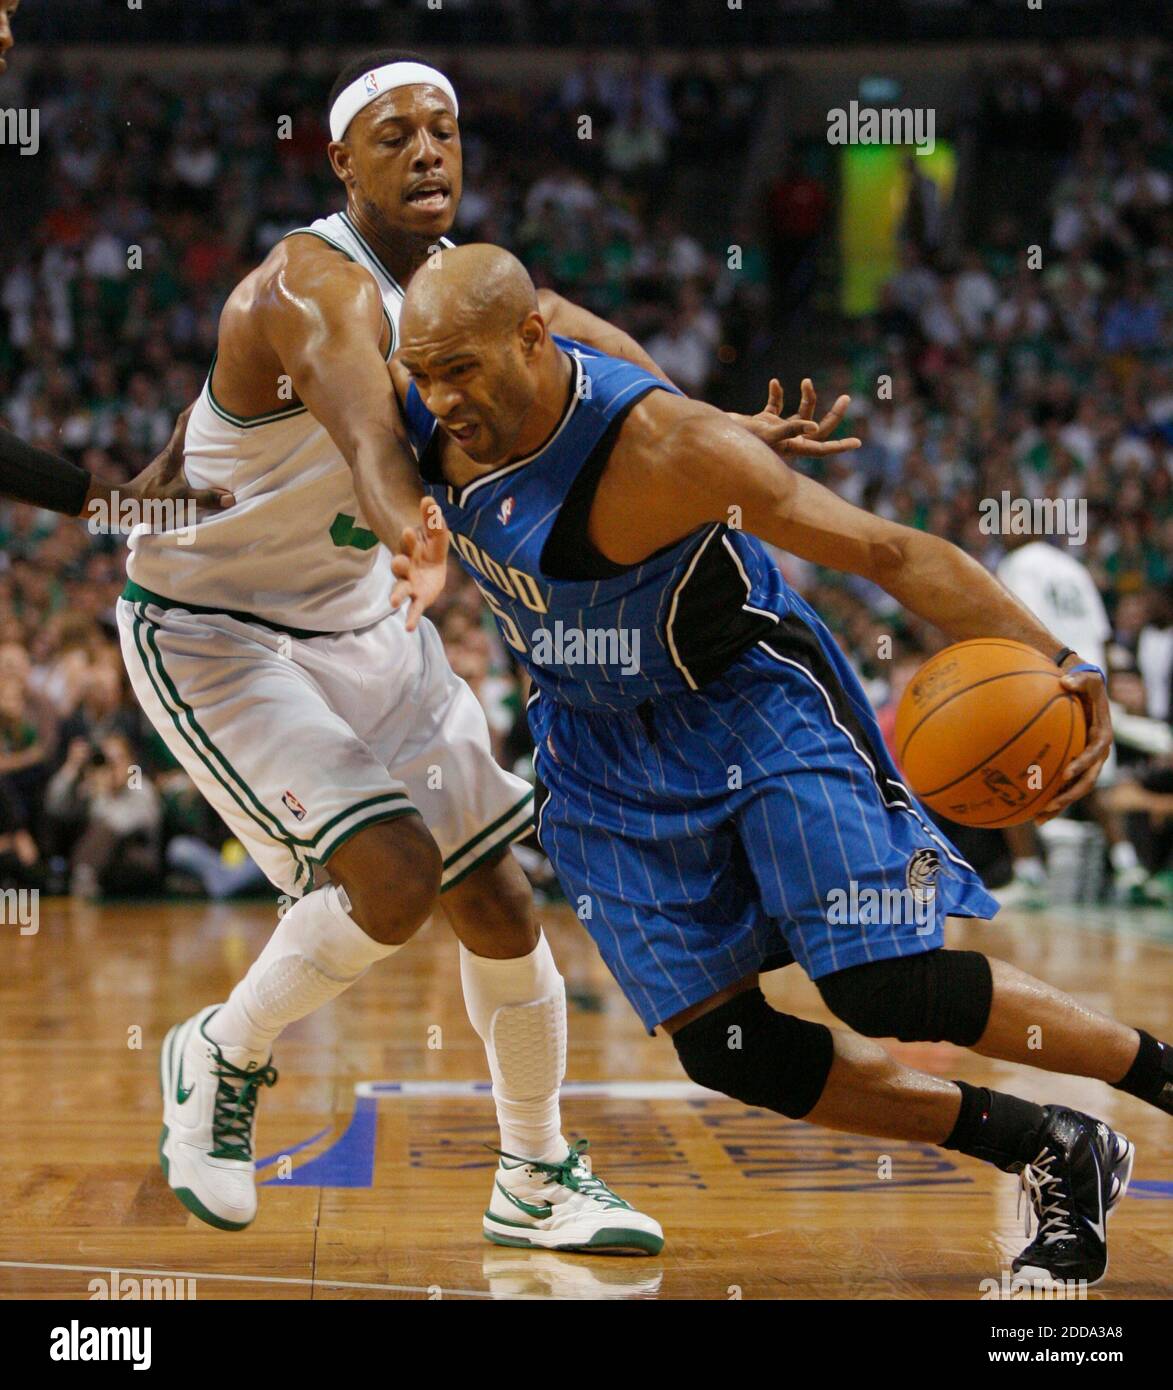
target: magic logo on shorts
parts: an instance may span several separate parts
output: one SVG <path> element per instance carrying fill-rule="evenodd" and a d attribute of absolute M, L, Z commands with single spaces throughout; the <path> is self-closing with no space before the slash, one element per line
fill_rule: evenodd
<path fill-rule="evenodd" d="M 906 884 L 918 902 L 926 904 L 932 901 L 936 890 L 936 881 L 940 865 L 939 857 L 936 851 L 928 848 L 920 848 L 910 857 L 906 872 Z"/>

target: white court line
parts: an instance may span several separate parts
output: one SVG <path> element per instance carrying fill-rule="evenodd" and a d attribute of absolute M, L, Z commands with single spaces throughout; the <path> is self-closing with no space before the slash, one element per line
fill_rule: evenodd
<path fill-rule="evenodd" d="M 632 1100 L 729 1099 L 719 1093 L 685 1080 L 646 1080 L 637 1081 L 564 1082 L 560 1090 L 563 1097 L 600 1097 Z M 492 1093 L 488 1081 L 411 1080 L 405 1081 L 363 1081 L 355 1083 L 355 1094 L 360 1097 L 391 1100 L 424 1097 L 476 1096 L 488 1099 Z"/>
<path fill-rule="evenodd" d="M 88 1266 L 61 1263 L 27 1262 L 0 1260 L 0 1268 L 78 1272 L 109 1275 L 113 1273 L 181 1278 L 206 1281 L 215 1280 L 231 1282 L 288 1285 L 415 1293 L 429 1293 L 434 1287 L 447 1294 L 481 1298 L 493 1298 L 489 1292 L 450 1288 L 443 1285 L 417 1286 L 278 1276 L 260 1276 L 188 1271 L 177 1271 L 155 1268 L 134 1268 L 120 1265 Z"/>

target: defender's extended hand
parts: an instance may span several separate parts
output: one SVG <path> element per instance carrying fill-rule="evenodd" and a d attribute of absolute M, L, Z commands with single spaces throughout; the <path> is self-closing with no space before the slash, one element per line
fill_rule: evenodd
<path fill-rule="evenodd" d="M 391 597 L 391 608 L 398 609 L 406 599 L 411 599 L 406 622 L 407 631 L 414 631 L 421 615 L 443 590 L 447 574 L 447 559 L 450 537 L 440 506 L 432 498 L 425 497 L 420 500 L 421 526 L 405 528 L 402 536 L 399 553 L 392 557 L 392 570 L 396 578 Z"/>
<path fill-rule="evenodd" d="M 1064 676 L 1062 685 L 1077 695 L 1083 705 L 1087 724 L 1087 742 L 1084 751 L 1070 763 L 1064 773 L 1062 790 L 1036 819 L 1039 824 L 1047 821 L 1090 792 L 1111 749 L 1113 740 L 1110 711 L 1105 681 L 1097 671 L 1075 671 Z"/>
<path fill-rule="evenodd" d="M 842 422 L 850 402 L 850 397 L 841 395 L 820 422 L 813 420 L 818 398 L 810 378 L 803 379 L 800 407 L 796 415 L 788 417 L 782 415 L 784 392 L 779 379 L 772 378 L 769 385 L 767 402 L 762 411 L 752 416 L 734 415 L 738 422 L 780 455 L 818 456 L 846 452 L 860 447 L 860 441 L 853 437 L 837 440 L 830 438 Z"/>

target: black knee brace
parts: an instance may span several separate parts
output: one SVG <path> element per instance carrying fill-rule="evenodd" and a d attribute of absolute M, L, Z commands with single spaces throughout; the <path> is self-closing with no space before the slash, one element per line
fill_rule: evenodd
<path fill-rule="evenodd" d="M 760 989 L 754 987 L 676 1031 L 672 1039 L 686 1074 L 699 1084 L 755 1106 L 771 1109 L 791 1118 L 802 1118 L 816 1105 L 822 1093 L 833 1059 L 833 1041 L 830 1029 L 776 1011 L 767 1004 Z"/>
<path fill-rule="evenodd" d="M 991 968 L 985 956 L 976 952 L 935 949 L 917 955 L 887 959 L 848 968 L 815 981 L 826 1004 L 837 1017 L 858 1033 L 870 1037 L 894 1037 L 902 1041 L 948 1041 L 961 1046 L 972 1046 L 980 1039 L 989 1021 L 993 989 Z"/>

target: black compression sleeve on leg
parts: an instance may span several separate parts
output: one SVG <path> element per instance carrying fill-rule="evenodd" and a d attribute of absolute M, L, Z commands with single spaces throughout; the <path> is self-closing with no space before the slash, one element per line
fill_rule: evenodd
<path fill-rule="evenodd" d="M 853 1030 L 867 1037 L 894 1037 L 902 1041 L 947 1041 L 970 1048 L 980 1039 L 988 1024 L 993 994 L 992 970 L 983 953 L 935 948 L 920 954 L 878 960 L 846 968 L 815 981 L 828 1008 Z"/>
<path fill-rule="evenodd" d="M 759 987 L 740 994 L 678 1030 L 672 1038 L 686 1074 L 699 1084 L 755 1106 L 761 1106 L 795 1119 L 805 1117 L 820 1100 L 833 1060 L 833 1035 L 828 1028 L 775 1011 L 767 1004 Z"/>
<path fill-rule="evenodd" d="M 1008 1094 L 955 1081 L 962 1094 L 961 1108 L 955 1126 L 940 1147 L 961 1152 L 989 1163 L 1007 1172 L 1018 1172 L 1036 1157 L 1040 1146 L 1039 1135 L 1046 1118 L 1043 1107 Z"/>
<path fill-rule="evenodd" d="M 1125 1076 L 1112 1085 L 1116 1088 L 1151 1104 L 1167 1114 L 1173 1114 L 1173 1049 L 1144 1030 L 1138 1030 L 1140 1043 L 1136 1057 Z"/>
<path fill-rule="evenodd" d="M 92 477 L 87 471 L 64 459 L 28 444 L 7 430 L 0 428 L 0 496 L 73 516 L 80 516 Z"/>

